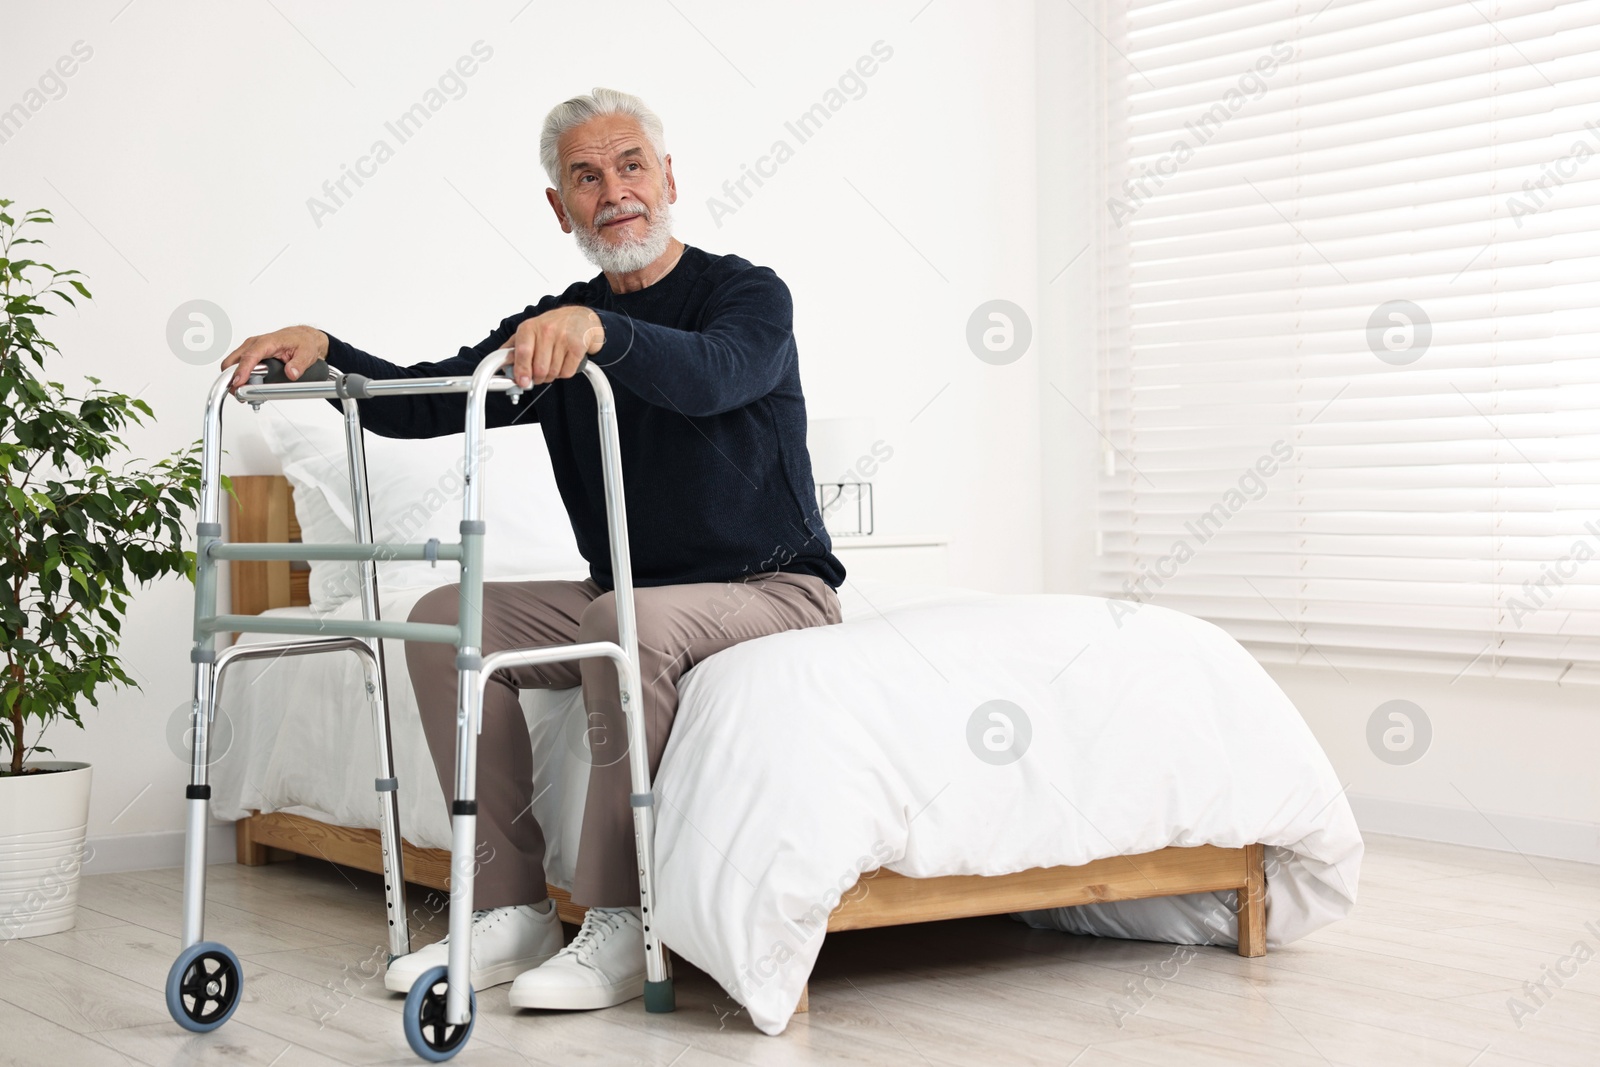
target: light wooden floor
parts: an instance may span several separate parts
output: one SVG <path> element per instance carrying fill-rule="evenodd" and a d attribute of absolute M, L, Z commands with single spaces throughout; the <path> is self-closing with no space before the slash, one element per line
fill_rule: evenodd
<path fill-rule="evenodd" d="M 1580 940 L 1600 954 L 1600 867 L 1395 839 L 1371 838 L 1355 916 L 1258 960 L 1201 948 L 1187 961 L 1171 945 L 1080 938 L 1029 929 L 999 917 L 833 936 L 825 948 L 812 986 L 811 1009 L 778 1038 L 762 1036 L 715 983 L 679 962 L 677 1013 L 647 1017 L 640 1003 L 588 1014 L 511 1013 L 502 987 L 479 994 L 480 1017 L 470 1047 L 453 1062 L 471 1064 L 976 1064 L 1127 1065 L 1152 1064 L 1547 1065 L 1600 1063 L 1600 960 L 1563 960 Z M 212 1064 L 301 1065 L 414 1063 L 401 1031 L 400 1002 L 372 978 L 381 957 L 381 900 L 376 877 L 302 860 L 266 868 L 212 867 L 208 934 L 232 947 L 245 962 L 245 1001 L 229 1024 L 209 1035 L 189 1035 L 169 1021 L 160 990 L 177 947 L 180 898 L 176 869 L 86 878 L 77 930 L 0 946 L 0 1064 Z M 1514 1022 L 1506 1002 L 1551 972 L 1574 969 L 1537 1012 Z M 1132 1013 L 1128 984 L 1148 975 L 1142 1007 Z M 442 915 L 421 931 L 418 943 L 443 935 Z M 1120 1020 L 1109 1004 L 1124 999 Z"/>

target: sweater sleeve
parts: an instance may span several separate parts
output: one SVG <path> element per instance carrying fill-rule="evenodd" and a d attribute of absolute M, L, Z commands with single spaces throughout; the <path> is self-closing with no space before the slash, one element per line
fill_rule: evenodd
<path fill-rule="evenodd" d="M 792 328 L 792 301 L 788 288 L 769 267 L 754 267 L 738 273 L 708 298 L 702 330 L 684 330 L 638 321 L 619 311 L 595 309 L 605 330 L 605 344 L 591 358 L 611 376 L 647 402 L 692 416 L 717 415 L 749 404 L 773 391 L 795 359 Z"/>
<path fill-rule="evenodd" d="M 328 364 L 338 370 L 377 379 L 470 376 L 485 356 L 504 345 L 522 321 L 555 305 L 552 297 L 504 320 L 483 340 L 474 346 L 461 348 L 456 356 L 440 361 L 401 366 L 367 353 L 329 333 Z M 363 427 L 381 436 L 395 438 L 429 438 L 463 432 L 466 406 L 465 393 L 374 397 L 358 402 Z M 538 420 L 531 395 L 524 395 L 521 404 L 514 406 L 503 393 L 490 393 L 485 410 L 487 428 Z M 342 410 L 342 402 L 333 398 L 330 403 Z"/>

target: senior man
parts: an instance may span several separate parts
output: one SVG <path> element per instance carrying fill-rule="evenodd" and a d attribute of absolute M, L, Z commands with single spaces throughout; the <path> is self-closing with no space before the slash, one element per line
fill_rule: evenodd
<path fill-rule="evenodd" d="M 557 484 L 591 576 L 583 581 L 492 582 L 484 586 L 483 651 L 618 639 L 594 396 L 587 382 L 571 381 L 586 355 L 605 369 L 615 391 L 634 574 L 643 701 L 653 775 L 677 710 L 677 680 L 699 661 L 738 642 L 787 630 L 840 622 L 837 588 L 845 577 L 815 503 L 789 290 L 771 269 L 685 245 L 672 236 L 670 206 L 677 194 L 660 119 L 635 96 L 599 88 L 555 107 L 544 120 L 540 160 L 554 187 L 545 193 L 559 223 L 603 273 L 506 319 L 483 341 L 442 362 L 399 367 L 312 327 L 295 326 L 248 340 L 224 360 L 238 386 L 262 358 L 282 358 L 292 379 L 321 357 L 339 370 L 379 378 L 468 375 L 489 352 L 512 347 L 517 383 L 536 392 L 518 408 L 492 393 L 486 411 L 489 427 L 535 418 L 542 426 Z M 643 995 L 644 956 L 627 753 L 616 671 L 608 659 L 592 659 L 496 673 L 485 697 L 478 769 L 478 854 L 471 979 L 476 989 L 514 981 L 508 998 L 514 1007 L 600 1009 Z M 563 949 L 561 926 L 546 893 L 543 834 L 533 817 L 532 746 L 517 696 L 519 688 L 566 688 L 582 683 L 592 761 L 572 896 L 590 909 L 577 937 Z M 438 777 L 447 798 L 454 787 L 456 684 L 453 646 L 407 642 L 406 659 Z M 362 424 L 382 436 L 417 438 L 462 432 L 465 399 L 458 394 L 361 400 Z M 385 986 L 399 992 L 448 955 L 443 941 L 391 962 Z M 410 621 L 455 624 L 457 586 L 433 590 L 418 602 Z M 706 767 L 697 773 L 734 773 L 732 768 Z"/>

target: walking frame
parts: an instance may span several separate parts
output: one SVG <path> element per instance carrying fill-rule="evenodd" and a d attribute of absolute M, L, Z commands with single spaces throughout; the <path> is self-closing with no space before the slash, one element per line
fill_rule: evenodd
<path fill-rule="evenodd" d="M 210 390 L 205 410 L 195 572 L 191 779 L 188 786 L 181 950 L 167 978 L 167 1004 L 175 1020 L 188 1030 L 207 1032 L 225 1023 L 241 1001 L 242 969 L 232 950 L 203 938 L 209 795 L 208 744 L 224 671 L 239 660 L 336 652 L 352 652 L 362 663 L 372 713 L 378 772 L 376 783 L 390 960 L 411 952 L 382 638 L 451 644 L 457 649 L 457 749 L 452 825 L 448 963 L 420 975 L 407 997 L 403 1016 L 406 1036 L 416 1054 L 432 1062 L 450 1058 L 466 1044 L 475 1020 L 475 995 L 469 984 L 475 865 L 477 744 L 486 684 L 495 671 L 606 656 L 616 667 L 628 735 L 631 789 L 646 959 L 645 1008 L 652 1012 L 671 1012 L 674 1000 L 668 955 L 654 929 L 654 811 L 638 664 L 637 631 L 616 415 L 612 390 L 602 369 L 585 359 L 580 368 L 596 394 L 619 642 L 590 642 L 503 651 L 484 656 L 481 651 L 484 539 L 482 472 L 479 465 L 488 393 L 499 392 L 518 404 L 524 391 L 504 372 L 512 352 L 502 349 L 483 359 L 470 377 L 375 379 L 340 372 L 319 361 L 297 381 L 288 381 L 276 359 L 257 367 L 235 396 L 257 410 L 265 401 L 337 399 L 342 403 L 356 541 L 343 544 L 229 543 L 220 523 L 222 414 L 233 372 L 222 373 Z M 388 396 L 465 393 L 465 486 L 459 543 L 378 544 L 374 543 L 358 400 Z M 217 613 L 217 564 L 230 561 L 316 560 L 357 562 L 361 619 L 305 619 Z M 381 618 L 375 562 L 388 560 L 458 562 L 461 571 L 458 625 L 387 621 Z M 312 640 L 217 647 L 218 636 L 232 631 L 290 635 Z"/>

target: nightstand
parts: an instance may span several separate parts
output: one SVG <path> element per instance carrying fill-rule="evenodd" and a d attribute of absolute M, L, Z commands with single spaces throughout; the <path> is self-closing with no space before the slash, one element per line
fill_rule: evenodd
<path fill-rule="evenodd" d="M 846 567 L 846 581 L 861 578 L 899 582 L 939 585 L 948 584 L 947 538 L 934 535 L 924 536 L 884 535 L 846 536 L 835 535 L 832 539 L 834 553 Z"/>

